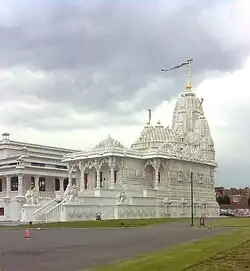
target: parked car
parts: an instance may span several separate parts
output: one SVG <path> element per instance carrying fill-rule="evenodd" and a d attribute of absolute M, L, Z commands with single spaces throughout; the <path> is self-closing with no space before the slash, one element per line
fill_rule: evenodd
<path fill-rule="evenodd" d="M 229 209 L 220 209 L 220 216 L 230 216 L 234 217 L 235 216 L 233 210 Z"/>

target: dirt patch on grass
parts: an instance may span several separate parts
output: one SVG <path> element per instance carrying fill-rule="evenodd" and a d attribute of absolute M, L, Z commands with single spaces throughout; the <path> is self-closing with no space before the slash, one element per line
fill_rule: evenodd
<path fill-rule="evenodd" d="M 228 250 L 226 250 L 220 253 L 215 256 L 208 259 L 194 266 L 187 269 L 185 270 L 188 271 L 201 271 L 199 270 L 208 271 L 216 271 L 214 270 L 223 271 L 243 271 L 250 270 L 250 240 L 247 241 L 239 245 Z"/>

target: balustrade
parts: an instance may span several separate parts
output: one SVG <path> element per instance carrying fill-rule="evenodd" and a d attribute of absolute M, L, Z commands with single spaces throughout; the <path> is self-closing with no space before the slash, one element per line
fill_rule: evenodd
<path fill-rule="evenodd" d="M 66 201 L 67 200 L 63 200 L 63 201 L 53 207 L 44 214 L 44 220 L 47 222 L 57 222 L 61 220 L 61 219 L 60 215 L 61 217 L 62 206 Z"/>
<path fill-rule="evenodd" d="M 33 217 L 33 221 L 45 221 L 45 216 L 44 218 L 45 213 L 56 205 L 57 200 L 55 199 L 54 199 L 50 201 L 35 211 L 32 216 Z"/>

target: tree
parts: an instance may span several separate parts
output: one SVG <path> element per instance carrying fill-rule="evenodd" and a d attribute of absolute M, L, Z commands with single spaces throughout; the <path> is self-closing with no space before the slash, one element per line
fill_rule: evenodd
<path fill-rule="evenodd" d="M 231 203 L 230 198 L 229 196 L 225 196 L 223 197 L 219 197 L 218 196 L 217 201 L 219 205 L 227 205 Z"/>

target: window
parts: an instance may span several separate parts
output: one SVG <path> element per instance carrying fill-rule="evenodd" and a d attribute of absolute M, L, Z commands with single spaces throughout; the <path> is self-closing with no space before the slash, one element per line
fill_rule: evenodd
<path fill-rule="evenodd" d="M 60 180 L 57 178 L 55 178 L 55 191 L 59 191 L 60 189 Z"/>
<path fill-rule="evenodd" d="M 103 185 L 103 175 L 101 171 L 100 173 L 100 185 L 101 189 Z"/>
<path fill-rule="evenodd" d="M 31 166 L 41 167 L 45 167 L 46 165 L 42 163 L 37 163 L 33 162 L 32 161 Z"/>
<path fill-rule="evenodd" d="M 0 216 L 4 216 L 4 207 L 0 207 Z"/>
<path fill-rule="evenodd" d="M 114 183 L 118 182 L 117 181 L 117 170 L 115 170 L 114 173 Z"/>
<path fill-rule="evenodd" d="M 0 179 L 0 192 L 2 192 L 2 179 Z"/>
<path fill-rule="evenodd" d="M 39 180 L 39 191 L 46 191 L 46 181 L 44 177 L 40 177 Z"/>
<path fill-rule="evenodd" d="M 16 161 L 15 163 L 10 163 L 7 165 L 12 166 L 16 166 L 17 165 Z"/>
<path fill-rule="evenodd" d="M 67 187 L 69 181 L 68 178 L 65 178 L 63 182 L 64 190 L 65 191 Z"/>
<path fill-rule="evenodd" d="M 11 177 L 11 191 L 18 191 L 18 177 Z"/>
<path fill-rule="evenodd" d="M 158 183 L 160 183 L 161 179 L 161 174 L 159 170 L 158 175 Z"/>
<path fill-rule="evenodd" d="M 67 169 L 67 166 L 61 165 L 55 165 L 55 168 L 62 169 Z"/>
<path fill-rule="evenodd" d="M 88 173 L 84 173 L 84 189 L 86 190 L 88 186 Z"/>
<path fill-rule="evenodd" d="M 32 175 L 31 177 L 31 188 L 33 189 L 35 186 L 35 179 Z"/>

